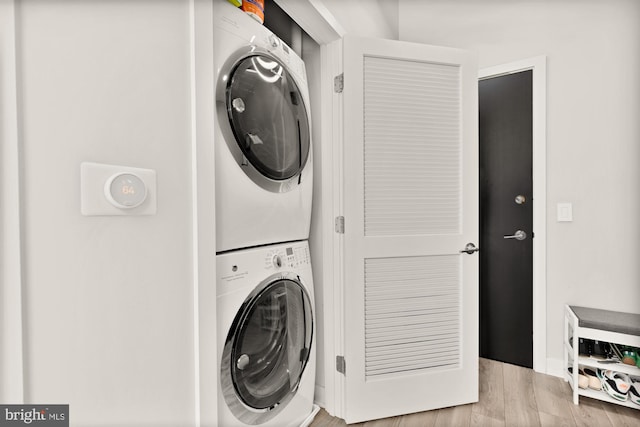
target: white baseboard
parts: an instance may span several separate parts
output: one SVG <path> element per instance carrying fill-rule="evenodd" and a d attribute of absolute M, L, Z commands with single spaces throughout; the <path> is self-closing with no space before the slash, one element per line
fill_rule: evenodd
<path fill-rule="evenodd" d="M 313 421 L 318 412 L 319 412 L 320 408 L 318 405 L 313 405 L 313 408 L 311 413 L 300 426 L 301 427 L 308 427 Z"/>

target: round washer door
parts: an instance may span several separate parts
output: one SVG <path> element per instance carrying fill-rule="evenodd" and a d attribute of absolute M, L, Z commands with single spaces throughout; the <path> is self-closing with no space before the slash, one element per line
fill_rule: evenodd
<path fill-rule="evenodd" d="M 249 177 L 260 186 L 271 191 L 283 191 L 283 182 L 298 179 L 308 160 L 311 142 L 309 121 L 302 94 L 293 77 L 279 60 L 265 53 L 254 53 L 237 60 L 229 72 L 226 82 L 225 101 L 227 117 L 235 141 L 242 154 L 241 165 Z"/>
<path fill-rule="evenodd" d="M 309 358 L 313 336 L 313 315 L 311 301 L 305 289 L 297 276 L 288 274 L 278 274 L 271 277 L 260 284 L 245 301 L 236 315 L 226 339 L 222 357 L 221 374 L 222 393 L 231 411 L 239 420 L 252 425 L 264 423 L 273 417 L 286 406 L 296 393 Z"/>

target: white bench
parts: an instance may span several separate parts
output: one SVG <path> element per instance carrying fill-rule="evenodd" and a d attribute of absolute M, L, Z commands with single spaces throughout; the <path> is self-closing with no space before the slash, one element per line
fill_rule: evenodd
<path fill-rule="evenodd" d="M 630 407 L 639 410 L 640 406 L 630 401 L 623 402 L 611 398 L 606 392 L 589 389 L 581 389 L 577 386 L 578 382 L 578 366 L 589 367 L 593 369 L 609 369 L 635 376 L 640 376 L 640 368 L 622 363 L 608 364 L 599 363 L 598 359 L 579 354 L 579 342 L 581 338 L 595 340 L 640 348 L 640 314 L 618 312 L 598 309 L 565 305 L 564 337 L 564 356 L 565 378 L 571 385 L 573 392 L 573 401 L 576 406 L 579 402 L 579 396 L 584 396 Z"/>

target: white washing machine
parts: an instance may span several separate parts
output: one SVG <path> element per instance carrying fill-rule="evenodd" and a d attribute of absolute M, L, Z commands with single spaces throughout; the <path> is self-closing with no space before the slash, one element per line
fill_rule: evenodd
<path fill-rule="evenodd" d="M 309 424 L 319 408 L 313 404 L 316 368 L 314 298 L 311 264 L 307 240 L 240 250 L 217 255 L 217 308 L 219 380 L 218 401 L 218 423 L 224 427 L 256 425 L 267 427 L 304 426 Z"/>
<path fill-rule="evenodd" d="M 214 5 L 214 51 L 216 91 L 215 127 L 217 252 L 274 243 L 308 239 L 311 219 L 312 182 L 312 159 L 309 96 L 304 62 L 285 44 L 265 27 L 225 0 L 215 0 Z"/>

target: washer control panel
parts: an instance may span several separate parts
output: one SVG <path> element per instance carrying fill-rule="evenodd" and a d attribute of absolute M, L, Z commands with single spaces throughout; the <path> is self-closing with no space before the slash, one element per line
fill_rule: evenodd
<path fill-rule="evenodd" d="M 265 268 L 268 269 L 293 268 L 299 267 L 305 265 L 310 265 L 310 256 L 308 248 L 306 246 L 297 246 L 293 244 L 289 246 L 280 247 L 268 253 L 265 259 Z"/>
<path fill-rule="evenodd" d="M 216 294 L 218 298 L 241 289 L 248 292 L 269 277 L 281 277 L 298 276 L 302 281 L 307 280 L 311 283 L 312 278 L 310 252 L 307 241 L 297 241 L 297 242 L 277 244 L 215 254 L 217 279 Z"/>
<path fill-rule="evenodd" d="M 272 262 L 274 267 L 277 268 L 281 268 L 283 264 L 282 258 L 281 255 L 277 254 L 273 256 Z"/>

